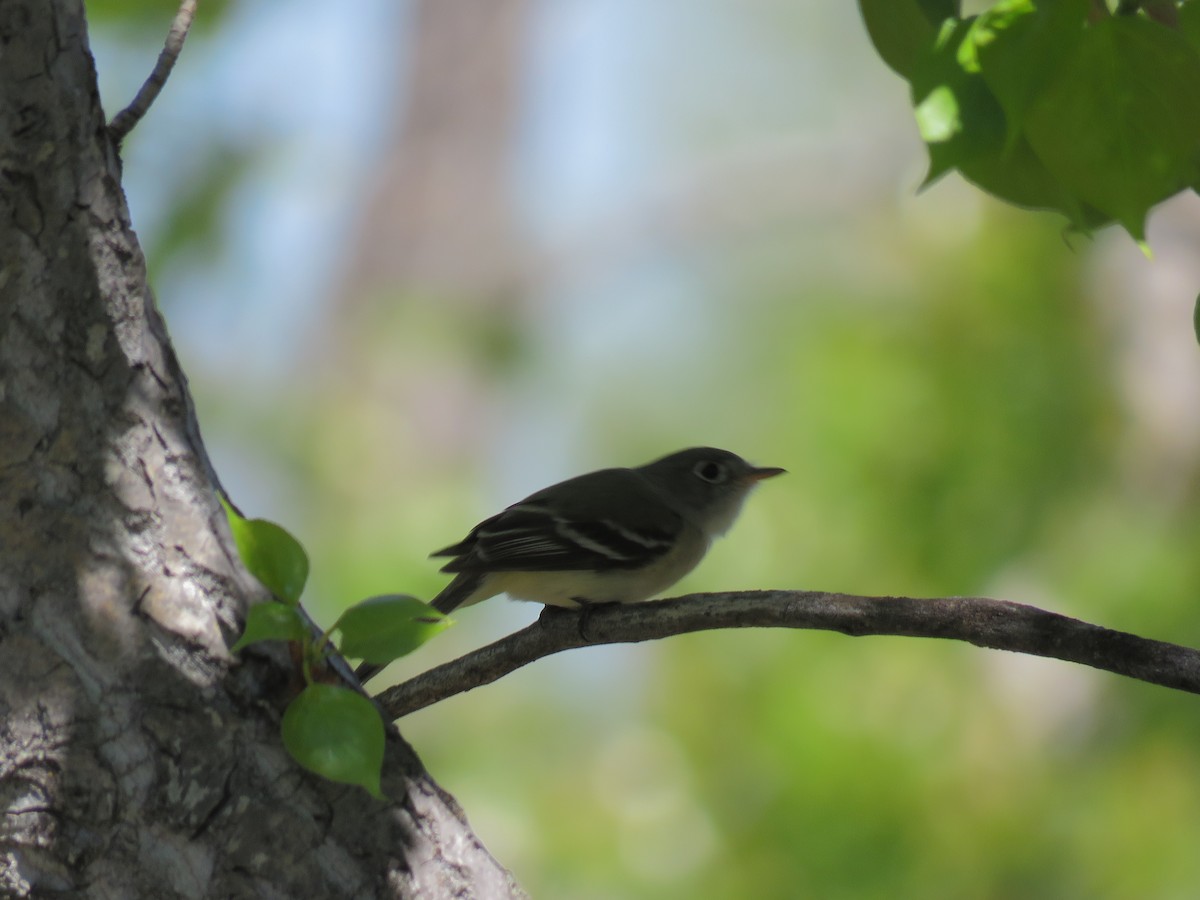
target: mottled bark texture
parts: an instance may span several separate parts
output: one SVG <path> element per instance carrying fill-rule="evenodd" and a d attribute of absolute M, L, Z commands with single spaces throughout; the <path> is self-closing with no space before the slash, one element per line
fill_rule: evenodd
<path fill-rule="evenodd" d="M 508 896 L 517 888 L 474 837 L 454 802 L 433 784 L 399 736 L 391 735 L 384 786 L 392 802 L 376 802 L 360 789 L 329 784 L 298 769 L 280 747 L 279 719 L 291 685 L 286 659 L 268 653 L 234 661 L 226 650 L 256 589 L 234 555 L 180 371 L 146 285 L 142 255 L 128 221 L 115 154 L 106 136 L 80 0 L 0 0 L 0 804 L 0 896 L 137 898 Z"/>

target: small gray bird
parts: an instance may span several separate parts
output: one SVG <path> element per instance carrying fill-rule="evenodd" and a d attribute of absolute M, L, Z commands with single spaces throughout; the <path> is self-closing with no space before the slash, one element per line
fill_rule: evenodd
<path fill-rule="evenodd" d="M 674 585 L 701 561 L 713 540 L 730 529 L 751 489 L 760 481 L 783 473 L 782 467 L 756 467 L 729 451 L 701 446 L 680 451 L 636 468 L 611 468 L 588 473 L 542 489 L 476 526 L 463 540 L 431 555 L 451 559 L 441 570 L 456 575 L 430 604 L 443 613 L 505 593 L 513 598 L 573 609 L 593 604 L 642 602 Z M 365 665 L 359 668 L 362 680 L 379 670 Z"/>

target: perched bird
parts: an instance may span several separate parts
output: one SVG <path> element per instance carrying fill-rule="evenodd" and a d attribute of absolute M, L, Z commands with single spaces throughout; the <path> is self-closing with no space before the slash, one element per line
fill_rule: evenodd
<path fill-rule="evenodd" d="M 637 468 L 611 468 L 588 473 L 542 489 L 477 525 L 463 540 L 430 555 L 451 558 L 441 569 L 456 575 L 430 604 L 443 613 L 505 593 L 511 597 L 557 607 L 576 608 L 605 603 L 631 603 L 646 600 L 675 584 L 700 562 L 713 540 L 729 530 L 750 490 L 761 480 L 784 473 L 783 468 L 755 466 L 726 450 L 702 447 L 679 451 Z M 360 679 L 372 676 L 379 668 L 360 666 Z"/>

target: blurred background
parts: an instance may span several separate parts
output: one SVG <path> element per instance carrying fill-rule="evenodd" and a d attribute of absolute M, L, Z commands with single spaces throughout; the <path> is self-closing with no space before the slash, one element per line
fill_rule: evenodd
<path fill-rule="evenodd" d="M 1002 208 L 953 176 L 916 195 L 925 164 L 902 84 L 873 54 L 853 3 L 785 0 L 342 0 L 206 2 L 170 83 L 125 147 L 125 183 L 155 288 L 195 394 L 206 441 L 227 488 L 247 513 L 280 521 L 304 542 L 313 563 L 306 605 L 324 624 L 362 597 L 395 590 L 429 598 L 446 581 L 426 555 L 529 491 L 595 467 L 638 464 L 687 445 L 714 444 L 791 473 L 760 488 L 737 526 L 677 591 L 796 587 L 876 594 L 1000 596 L 1176 643 L 1200 645 L 1200 357 L 1190 319 L 1200 280 L 1200 202 L 1171 201 L 1150 219 L 1151 261 L 1115 229 L 1084 240 L 1051 216 Z M 495 854 L 536 898 L 1184 898 L 1200 884 L 1200 710 L 1196 698 L 1075 666 L 942 642 L 748 630 L 563 654 L 401 721 L 401 729 Z M 94 48 L 108 114 L 124 106 L 151 68 L 174 10 L 171 0 L 89 0 Z M 394 681 L 528 624 L 540 608 L 499 599 L 459 614 L 457 626 L 386 674 Z"/>

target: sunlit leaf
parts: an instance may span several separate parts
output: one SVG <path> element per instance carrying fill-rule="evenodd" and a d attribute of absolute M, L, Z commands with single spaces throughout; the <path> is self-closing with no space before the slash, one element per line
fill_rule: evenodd
<path fill-rule="evenodd" d="M 408 654 L 450 625 L 452 621 L 422 601 L 408 595 L 383 595 L 365 600 L 347 609 L 333 627 L 342 634 L 339 649 L 344 656 L 382 665 Z"/>
<path fill-rule="evenodd" d="M 279 601 L 270 601 L 253 605 L 248 610 L 245 627 L 242 634 L 232 648 L 232 652 L 237 652 L 246 646 L 259 641 L 272 640 L 299 640 L 308 633 L 307 626 L 297 607 Z"/>
<path fill-rule="evenodd" d="M 298 602 L 307 579 L 309 567 L 307 555 L 297 540 L 281 526 L 263 519 L 244 519 L 222 498 L 223 505 L 241 558 L 246 568 L 278 598 L 293 604 Z"/>
<path fill-rule="evenodd" d="M 315 683 L 310 685 L 287 707 L 282 724 L 282 735 L 286 749 L 302 766 L 332 781 L 360 785 L 376 797 L 382 797 L 380 782 L 385 743 L 384 724 L 374 704 L 361 695 L 344 687 Z"/>
<path fill-rule="evenodd" d="M 972 71 L 972 59 L 959 53 L 970 30 L 972 19 L 944 23 L 935 43 L 915 64 L 911 85 L 912 98 L 919 131 L 928 148 L 931 166 L 924 182 L 928 185 L 947 171 L 980 156 L 997 153 L 1003 148 L 1004 116 L 999 104 L 977 71 Z"/>

